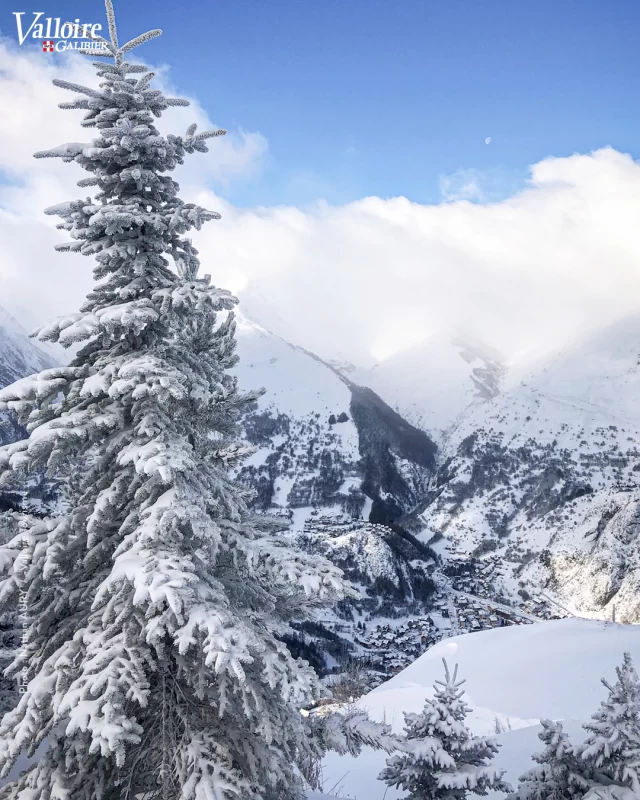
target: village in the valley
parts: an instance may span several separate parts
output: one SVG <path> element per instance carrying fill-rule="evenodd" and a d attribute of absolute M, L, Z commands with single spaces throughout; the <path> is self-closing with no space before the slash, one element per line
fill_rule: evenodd
<path fill-rule="evenodd" d="M 562 618 L 569 615 L 546 596 L 534 596 L 517 603 L 499 595 L 494 581 L 502 574 L 501 558 L 494 555 L 477 558 L 465 557 L 449 545 L 445 548 L 448 558 L 441 567 L 432 573 L 438 587 L 429 611 L 423 615 L 384 620 L 377 618 L 349 623 L 341 620 L 328 624 L 334 632 L 352 639 L 356 649 L 351 657 L 359 660 L 363 667 L 380 676 L 381 681 L 405 668 L 432 646 L 444 638 L 506 626 L 532 624 L 539 621 Z"/>

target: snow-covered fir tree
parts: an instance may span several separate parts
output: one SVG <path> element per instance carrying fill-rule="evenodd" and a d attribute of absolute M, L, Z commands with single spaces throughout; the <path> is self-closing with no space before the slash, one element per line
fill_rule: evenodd
<path fill-rule="evenodd" d="M 588 769 L 574 746 L 570 743 L 561 723 L 548 720 L 541 720 L 542 729 L 538 735 L 544 746 L 544 750 L 531 756 L 537 765 L 520 777 L 520 783 L 516 792 L 509 796 L 509 800 L 572 800 L 576 798 L 582 798 L 593 782 L 588 777 Z"/>
<path fill-rule="evenodd" d="M 379 777 L 390 786 L 402 788 L 412 800 L 463 800 L 471 795 L 485 795 L 489 789 L 508 792 L 512 788 L 502 780 L 504 770 L 491 766 L 491 761 L 498 751 L 499 746 L 493 738 L 474 736 L 464 722 L 470 709 L 463 700 L 465 680 L 457 680 L 457 664 L 452 675 L 444 658 L 445 680 L 435 682 L 433 699 L 427 700 L 421 713 L 405 713 L 405 736 L 398 745 L 400 752 L 387 760 L 387 765 Z"/>
<path fill-rule="evenodd" d="M 0 715 L 13 708 L 18 700 L 18 687 L 16 678 L 11 676 L 5 676 L 4 671 L 13 661 L 21 641 L 21 625 L 19 599 L 15 598 L 14 602 L 6 605 L 0 613 Z M 11 510 L 0 511 L 0 548 L 6 544 L 18 534 L 21 515 Z M 9 561 L 13 563 L 13 557 Z"/>
<path fill-rule="evenodd" d="M 604 677 L 601 681 L 608 691 L 608 695 L 590 721 L 584 727 L 590 733 L 581 750 L 581 755 L 584 762 L 596 775 L 599 781 L 606 784 L 612 782 L 632 790 L 636 797 L 640 797 L 640 682 L 629 652 L 625 653 L 622 664 L 616 668 L 617 680 L 612 686 Z"/>
<path fill-rule="evenodd" d="M 94 188 L 96 196 L 64 203 L 47 211 L 60 216 L 71 241 L 56 248 L 95 257 L 95 287 L 80 310 L 40 330 L 40 338 L 68 345 L 84 342 L 69 366 L 49 370 L 2 390 L 0 401 L 27 428 L 29 438 L 0 449 L 0 473 L 7 484 L 43 467 L 64 486 L 64 513 L 36 522 L 1 549 L 6 578 L 0 590 L 0 609 L 10 609 L 20 591 L 25 593 L 29 619 L 25 641 L 11 667 L 12 675 L 26 668 L 27 689 L 0 724 L 0 771 L 5 777 L 19 754 L 46 742 L 46 754 L 23 775 L 0 791 L 1 798 L 40 800 L 154 800 L 291 800 L 302 796 L 300 768 L 321 746 L 299 709 L 315 696 L 316 678 L 306 663 L 294 660 L 280 639 L 290 632 L 289 620 L 302 618 L 343 592 L 339 571 L 290 547 L 278 524 L 252 518 L 229 472 L 245 452 L 235 439 L 238 419 L 253 397 L 241 394 L 228 370 L 236 363 L 232 296 L 198 275 L 198 253 L 184 234 L 218 216 L 178 198 L 178 184 L 167 175 L 191 153 L 207 151 L 206 140 L 225 131 L 197 132 L 193 124 L 183 136 L 161 136 L 153 122 L 167 107 L 186 104 L 149 87 L 153 73 L 125 58 L 134 47 L 160 34 L 156 30 L 119 45 L 111 1 L 106 0 L 110 39 L 95 37 L 105 50 L 92 52 L 100 81 L 95 89 L 55 80 L 56 85 L 79 96 L 62 108 L 85 110 L 83 126 L 97 131 L 91 143 L 69 143 L 37 155 L 77 163 L 90 174 L 78 185 Z M 348 739 L 342 746 L 354 749 L 357 733 L 337 726 Z"/>

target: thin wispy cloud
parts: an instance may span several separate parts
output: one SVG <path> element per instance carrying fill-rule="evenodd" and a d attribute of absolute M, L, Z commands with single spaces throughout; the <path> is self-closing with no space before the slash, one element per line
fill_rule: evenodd
<path fill-rule="evenodd" d="M 464 201 L 482 201 L 486 199 L 485 193 L 481 187 L 482 177 L 481 173 L 477 170 L 471 169 L 461 169 L 450 175 L 441 175 L 439 179 L 439 187 L 442 199 L 447 202 Z"/>

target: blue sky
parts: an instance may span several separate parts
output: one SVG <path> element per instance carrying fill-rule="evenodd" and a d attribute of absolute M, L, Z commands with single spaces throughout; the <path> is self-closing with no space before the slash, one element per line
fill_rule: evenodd
<path fill-rule="evenodd" d="M 506 196 L 525 181 L 529 165 L 549 155 L 562 156 L 610 145 L 637 156 L 640 97 L 640 4 L 634 0 L 417 0 L 230 0 L 136 3 L 115 0 L 121 36 L 128 38 L 149 27 L 163 27 L 164 36 L 145 47 L 144 56 L 153 63 L 168 63 L 173 83 L 183 92 L 197 97 L 217 125 L 262 133 L 270 147 L 259 174 L 218 188 L 230 202 L 242 206 L 311 203 L 320 198 L 339 204 L 370 195 L 389 197 L 402 195 L 419 202 L 437 202 L 441 196 L 441 177 L 461 172 L 462 183 L 469 177 L 478 179 L 488 200 Z M 104 22 L 101 0 L 26 2 L 17 0 L 0 12 L 0 29 L 15 40 L 14 11 L 43 11 L 48 15 Z"/>

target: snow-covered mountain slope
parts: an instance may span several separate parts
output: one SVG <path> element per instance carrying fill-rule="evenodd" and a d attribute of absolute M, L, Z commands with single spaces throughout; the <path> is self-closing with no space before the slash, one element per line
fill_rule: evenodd
<path fill-rule="evenodd" d="M 357 592 L 357 596 L 341 603 L 341 614 L 349 618 L 353 608 L 359 615 L 386 616 L 402 607 L 407 616 L 424 612 L 426 603 L 432 598 L 436 588 L 431 576 L 435 564 L 433 551 L 401 528 L 373 524 L 345 516 L 323 516 L 314 511 L 297 537 L 298 543 L 305 550 L 325 556 L 343 570 L 345 577 L 351 581 Z"/>
<path fill-rule="evenodd" d="M 235 369 L 242 389 L 267 388 L 244 422 L 244 438 L 256 449 L 239 470 L 239 478 L 256 492 L 256 508 L 288 515 L 303 546 L 328 557 L 346 570 L 362 600 L 357 607 L 371 612 L 392 598 L 408 607 L 423 601 L 434 588 L 426 573 L 432 562 L 430 552 L 417 541 L 401 543 L 402 534 L 367 522 L 388 524 L 415 507 L 425 494 L 428 482 L 435 470 L 435 446 L 428 436 L 405 421 L 369 389 L 358 387 L 326 363 L 241 317 L 237 329 L 239 363 Z"/>
<path fill-rule="evenodd" d="M 537 736 L 539 719 L 565 720 L 567 731 L 576 743 L 585 739 L 580 725 L 588 720 L 606 694 L 600 678 L 612 679 L 625 651 L 630 652 L 635 662 L 640 664 L 640 627 L 587 620 L 570 619 L 491 630 L 452 638 L 436 644 L 410 666 L 357 701 L 374 719 L 390 723 L 397 732 L 402 730 L 404 712 L 419 712 L 426 698 L 432 696 L 433 681 L 443 679 L 442 657 L 452 664 L 458 663 L 460 677 L 466 679 L 466 701 L 472 710 L 467 721 L 473 732 L 480 735 L 494 735 L 497 728 L 505 731 L 497 737 L 502 746 L 495 763 L 508 770 L 507 779 L 513 783 L 529 767 L 531 754 L 542 749 Z M 327 757 L 323 770 L 324 786 L 341 797 L 365 800 L 392 800 L 402 797 L 376 780 L 384 765 L 386 754 L 368 750 L 357 758 L 332 754 Z"/>
<path fill-rule="evenodd" d="M 30 374 L 49 368 L 55 364 L 55 360 L 29 338 L 27 333 L 16 319 L 0 305 L 0 388 L 8 385 L 18 379 Z"/>
<path fill-rule="evenodd" d="M 18 379 L 56 365 L 56 358 L 32 340 L 21 325 L 10 313 L 0 306 L 0 389 Z M 0 488 L 0 512 L 8 509 L 25 508 L 36 514 L 43 513 L 55 502 L 56 490 L 42 475 L 31 475 L 29 481 L 29 490 L 20 492 L 12 491 L 10 487 Z M 20 439 L 25 436 L 25 431 L 18 426 L 13 416 L 5 412 L 0 412 L 0 446 Z"/>
<path fill-rule="evenodd" d="M 237 331 L 239 363 L 236 370 L 242 389 L 266 388 L 267 392 L 258 400 L 257 408 L 245 424 L 245 436 L 258 450 L 245 464 L 241 476 L 259 490 L 261 506 L 299 507 L 339 505 L 339 498 L 357 492 L 357 501 L 364 508 L 364 498 L 360 492 L 357 465 L 359 460 L 358 433 L 350 414 L 351 393 L 347 385 L 324 364 L 249 321 L 240 318 Z M 337 424 L 341 414 L 349 418 Z M 329 424 L 333 414 L 334 424 Z"/>
<path fill-rule="evenodd" d="M 258 491 L 258 506 L 264 509 L 275 507 L 295 509 L 294 522 L 300 529 L 312 508 L 343 512 L 375 522 L 390 521 L 413 507 L 424 495 L 428 479 L 435 469 L 435 446 L 425 433 L 412 427 L 369 390 L 354 386 L 330 366 L 303 350 L 295 347 L 251 322 L 240 319 L 238 327 L 238 352 L 240 359 L 236 372 L 243 389 L 268 388 L 245 423 L 245 436 L 257 449 L 241 470 L 240 477 Z"/>
<path fill-rule="evenodd" d="M 451 538 L 467 553 L 493 550 L 502 555 L 511 575 L 510 590 L 545 587 L 578 609 L 602 612 L 615 603 L 621 619 L 640 620 L 638 543 L 640 452 L 640 317 L 625 320 L 560 353 L 541 371 L 487 403 L 469 409 L 446 442 L 438 477 L 425 503 L 423 539 L 436 532 Z"/>
<path fill-rule="evenodd" d="M 257 492 L 257 508 L 283 510 L 293 516 L 293 529 L 302 532 L 311 513 L 339 515 L 387 523 L 414 507 L 425 493 L 427 481 L 435 469 L 435 446 L 424 432 L 414 429 L 370 391 L 351 385 L 343 376 L 311 354 L 288 343 L 242 317 L 238 321 L 238 352 L 240 360 L 236 370 L 242 389 L 268 389 L 244 421 L 244 437 L 257 449 L 240 470 L 240 478 Z M 53 365 L 54 359 L 34 345 L 13 317 L 0 309 L 0 375 L 6 383 Z M 420 581 L 421 573 L 401 563 L 403 557 L 379 539 L 378 546 L 389 558 L 371 562 L 380 566 L 379 574 L 372 568 L 366 572 L 372 585 L 388 571 L 416 578 L 407 588 L 409 596 Z M 0 445 L 25 435 L 7 415 L 0 415 Z M 369 543 L 361 542 L 363 554 L 376 539 L 362 527 L 361 534 Z M 20 497 L 3 494 L 3 503 L 9 507 L 20 505 Z M 404 560 L 417 557 L 411 552 Z"/>
<path fill-rule="evenodd" d="M 352 381 L 371 388 L 408 421 L 429 433 L 434 439 L 439 440 L 443 432 L 449 428 L 469 405 L 492 399 L 499 392 L 505 369 L 500 355 L 488 347 L 472 340 L 460 337 L 434 336 L 419 345 L 395 355 L 369 369 L 340 367 Z"/>
<path fill-rule="evenodd" d="M 390 409 L 373 392 L 356 387 L 324 362 L 241 317 L 238 322 L 238 352 L 240 360 L 236 370 L 242 388 L 248 390 L 263 387 L 267 390 L 245 422 L 245 437 L 258 449 L 244 465 L 240 477 L 258 491 L 258 507 L 296 509 L 296 520 L 302 525 L 311 508 L 342 511 L 368 520 L 372 513 L 374 522 L 386 522 L 411 509 L 423 496 L 429 476 L 434 472 L 436 447 L 424 432 L 414 429 Z M 0 307 L 0 386 L 55 364 L 55 358 L 37 346 L 8 312 Z M 15 438 L 16 432 L 5 417 L 6 441 Z"/>
<path fill-rule="evenodd" d="M 55 359 L 36 345 L 19 323 L 10 313 L 0 306 L 0 389 L 20 378 L 55 365 Z M 6 414 L 0 411 L 0 446 L 21 437 L 23 435 L 13 420 Z"/>

